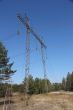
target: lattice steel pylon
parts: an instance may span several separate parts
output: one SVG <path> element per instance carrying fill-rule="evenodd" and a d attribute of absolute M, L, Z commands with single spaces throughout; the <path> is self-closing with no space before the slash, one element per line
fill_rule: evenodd
<path fill-rule="evenodd" d="M 17 14 L 17 17 L 22 24 L 26 27 L 26 35 L 27 33 L 26 38 L 26 59 L 25 72 L 25 78 L 27 78 L 30 72 L 30 33 L 34 34 L 33 35 L 40 44 L 41 46 L 41 53 L 43 66 L 44 72 L 45 85 L 44 86 L 44 92 L 47 92 L 48 91 L 47 87 L 47 83 L 46 79 L 47 81 L 46 69 L 45 58 L 44 54 L 43 49 L 46 49 L 47 48 L 45 44 L 39 34 L 36 33 L 30 25 L 29 20 L 30 19 L 26 16 L 24 17 L 23 18 L 21 14 Z M 26 94 L 28 91 L 29 85 L 28 84 L 28 80 L 26 83 Z"/>
<path fill-rule="evenodd" d="M 41 45 L 41 54 L 43 67 L 44 77 L 44 87 L 43 92 L 45 93 L 46 92 L 47 94 L 48 90 L 47 78 L 47 74 L 45 73 L 47 73 L 46 66 L 46 60 L 45 55 L 42 44 Z"/>
<path fill-rule="evenodd" d="M 29 79 L 28 78 L 28 77 L 30 73 L 30 28 L 28 26 L 26 29 L 26 58 L 25 71 L 25 78 Z M 25 88 L 25 92 L 28 93 L 28 87 L 29 89 L 28 81 L 28 79 L 27 82 L 24 83 L 26 83 Z M 26 24 L 30 23 L 29 22 L 29 19 L 26 17 Z"/>

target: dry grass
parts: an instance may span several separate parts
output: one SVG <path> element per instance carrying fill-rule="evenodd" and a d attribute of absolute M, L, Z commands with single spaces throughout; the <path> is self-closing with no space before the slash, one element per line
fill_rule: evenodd
<path fill-rule="evenodd" d="M 21 95 L 21 94 L 13 96 L 12 100 L 15 102 L 11 104 L 11 109 L 8 110 L 73 110 L 73 93 L 67 92 L 54 92 L 56 93 L 51 93 L 38 95 L 34 95 L 30 97 L 29 98 L 29 103 L 27 107 L 26 104 L 24 95 Z M 2 109 L 3 105 L 0 105 L 0 110 L 4 110 Z"/>

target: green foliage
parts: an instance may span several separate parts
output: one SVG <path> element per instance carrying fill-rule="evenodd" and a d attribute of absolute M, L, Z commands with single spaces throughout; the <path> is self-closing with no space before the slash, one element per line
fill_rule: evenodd
<path fill-rule="evenodd" d="M 40 87 L 41 80 L 39 78 L 35 78 L 34 83 L 34 90 L 35 94 L 41 93 L 41 85 Z"/>
<path fill-rule="evenodd" d="M 24 92 L 26 92 L 30 94 L 33 94 L 34 92 L 34 80 L 32 76 L 30 74 L 27 79 L 26 77 L 23 82 L 24 84 Z M 28 91 L 26 91 L 26 88 L 27 88 Z M 27 86 L 28 87 L 26 87 L 26 86 Z M 29 88 L 30 89 L 28 89 L 28 88 Z"/>
<path fill-rule="evenodd" d="M 12 74 L 16 72 L 17 71 L 14 71 L 11 69 L 13 65 L 13 63 L 10 63 L 9 65 L 9 59 L 11 58 L 8 58 L 8 49 L 7 51 L 5 47 L 0 41 L 0 82 L 4 82 L 2 81 L 7 80 L 11 77 Z"/>
<path fill-rule="evenodd" d="M 24 79 L 24 85 L 28 85 L 28 92 L 29 94 L 40 94 L 40 93 L 43 93 L 46 92 L 46 90 L 48 91 L 50 91 L 51 85 L 50 81 L 46 79 L 45 81 L 44 79 L 36 78 L 34 80 L 33 77 L 30 74 L 29 77 Z M 45 86 L 45 84 L 47 85 Z M 45 89 L 47 89 L 45 90 Z M 27 83 L 28 83 L 28 84 Z M 26 86 L 25 86 L 26 87 Z M 46 88 L 45 88 L 46 87 Z"/>
<path fill-rule="evenodd" d="M 73 72 L 71 73 L 68 72 L 67 77 L 65 78 L 63 78 L 62 83 L 62 89 L 68 91 L 73 91 Z"/>
<path fill-rule="evenodd" d="M 54 89 L 54 91 L 58 91 L 62 89 L 62 84 L 60 83 L 53 83 Z"/>
<path fill-rule="evenodd" d="M 17 85 L 19 84 L 13 84 L 12 88 L 13 92 L 18 92 L 23 93 L 24 91 L 24 85 L 22 84 Z"/>
<path fill-rule="evenodd" d="M 73 91 L 73 71 L 70 77 L 70 91 Z"/>
<path fill-rule="evenodd" d="M 4 85 L 5 84 L 0 84 L 0 97 L 4 97 L 5 91 L 6 93 L 6 89 Z"/>
<path fill-rule="evenodd" d="M 29 88 L 28 92 L 29 94 L 33 94 L 34 92 L 34 81 L 32 76 L 30 74 L 27 80 L 28 80 L 28 88 Z"/>
<path fill-rule="evenodd" d="M 66 79 L 66 90 L 69 91 L 70 91 L 71 85 L 71 74 L 68 72 Z"/>
<path fill-rule="evenodd" d="M 13 91 L 16 92 L 18 91 L 22 93 L 25 92 L 24 89 L 25 88 L 27 87 L 25 86 L 27 81 L 28 81 L 28 93 L 31 94 L 37 94 L 44 93 L 45 85 L 45 80 L 43 79 L 37 78 L 33 79 L 33 78 L 30 74 L 29 77 L 24 79 L 24 80 L 23 84 L 18 85 L 14 85 L 13 87 Z M 46 78 L 47 85 L 47 89 L 46 87 L 47 91 L 47 92 L 54 91 L 64 90 L 69 91 L 73 91 L 73 71 L 72 73 L 68 73 L 66 78 L 64 78 L 62 79 L 62 83 L 52 83 L 47 79 Z"/>
<path fill-rule="evenodd" d="M 6 49 L 2 42 L 0 42 L 0 96 L 4 96 L 6 89 L 6 88 L 3 83 L 8 80 L 9 80 L 9 78 L 17 71 L 15 71 L 11 69 L 13 65 L 13 63 L 9 63 L 9 59 L 11 58 L 8 58 L 8 50 L 6 50 Z"/>
<path fill-rule="evenodd" d="M 19 85 L 15 84 L 12 86 L 13 93 L 14 92 L 18 92 L 19 90 Z"/>
<path fill-rule="evenodd" d="M 62 80 L 62 89 L 65 90 L 66 90 L 66 81 L 64 77 Z"/>

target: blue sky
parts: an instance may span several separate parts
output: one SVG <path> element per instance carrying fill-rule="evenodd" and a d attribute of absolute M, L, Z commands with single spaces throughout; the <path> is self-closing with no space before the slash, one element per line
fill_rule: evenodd
<path fill-rule="evenodd" d="M 26 30 L 24 26 L 18 22 L 18 20 L 16 16 L 17 13 L 21 13 L 23 16 L 25 12 L 30 18 L 30 23 L 33 28 L 34 29 L 43 37 L 47 46 L 47 50 L 46 51 L 48 59 L 47 60 L 47 77 L 53 82 L 59 82 L 63 79 L 62 78 L 66 76 L 68 72 L 72 72 L 73 70 L 73 3 L 68 0 L 25 0 L 4 0 L 0 1 L 0 41 L 3 41 L 4 44 L 8 50 L 8 55 L 11 59 L 10 58 L 10 62 L 14 61 L 14 64 L 13 69 L 16 69 L 17 71 L 15 75 L 13 77 L 13 82 L 16 83 L 20 83 L 24 79 L 25 73 L 25 44 Z M 32 35 L 30 35 L 31 37 L 31 55 L 30 72 L 33 76 L 34 77 L 42 77 L 43 79 L 43 74 L 41 61 L 41 57 L 39 53 L 40 49 L 39 45 L 36 41 Z M 17 36 L 17 33 L 16 35 L 18 28 L 20 31 L 20 36 Z M 37 46 L 38 50 L 39 51 L 35 51 Z"/>

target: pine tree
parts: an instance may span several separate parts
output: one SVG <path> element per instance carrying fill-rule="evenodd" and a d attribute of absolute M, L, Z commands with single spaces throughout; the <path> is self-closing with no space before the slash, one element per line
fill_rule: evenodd
<path fill-rule="evenodd" d="M 71 74 L 70 82 L 71 81 L 70 91 L 73 91 L 73 71 Z"/>
<path fill-rule="evenodd" d="M 34 92 L 34 80 L 32 76 L 33 75 L 28 75 L 28 77 L 26 79 L 25 77 L 23 82 L 24 86 L 24 92 L 29 94 L 33 94 Z"/>
<path fill-rule="evenodd" d="M 8 58 L 8 50 L 6 50 L 6 49 L 2 42 L 0 42 L 0 97 L 6 96 L 5 95 L 7 89 L 6 85 L 7 87 L 8 85 L 6 81 L 8 81 L 11 77 L 16 71 L 15 71 L 11 69 L 13 65 L 13 63 L 9 63 L 9 59 L 11 58 Z M 4 83 L 5 81 L 5 85 Z"/>
<path fill-rule="evenodd" d="M 34 83 L 34 90 L 35 94 L 39 94 L 41 90 L 40 85 L 40 81 L 42 81 L 38 78 L 35 78 Z"/>
<path fill-rule="evenodd" d="M 9 79 L 11 76 L 12 74 L 13 76 L 13 73 L 17 72 L 11 69 L 13 65 L 13 63 L 9 63 L 9 59 L 11 58 L 8 58 L 8 51 L 5 47 L 1 41 L 0 44 L 0 83 L 4 82 L 4 81 Z"/>
<path fill-rule="evenodd" d="M 65 90 L 66 90 L 66 79 L 64 77 L 62 80 L 62 89 Z"/>
<path fill-rule="evenodd" d="M 70 91 L 71 85 L 71 74 L 68 72 L 66 80 L 66 90 L 69 91 Z"/>

